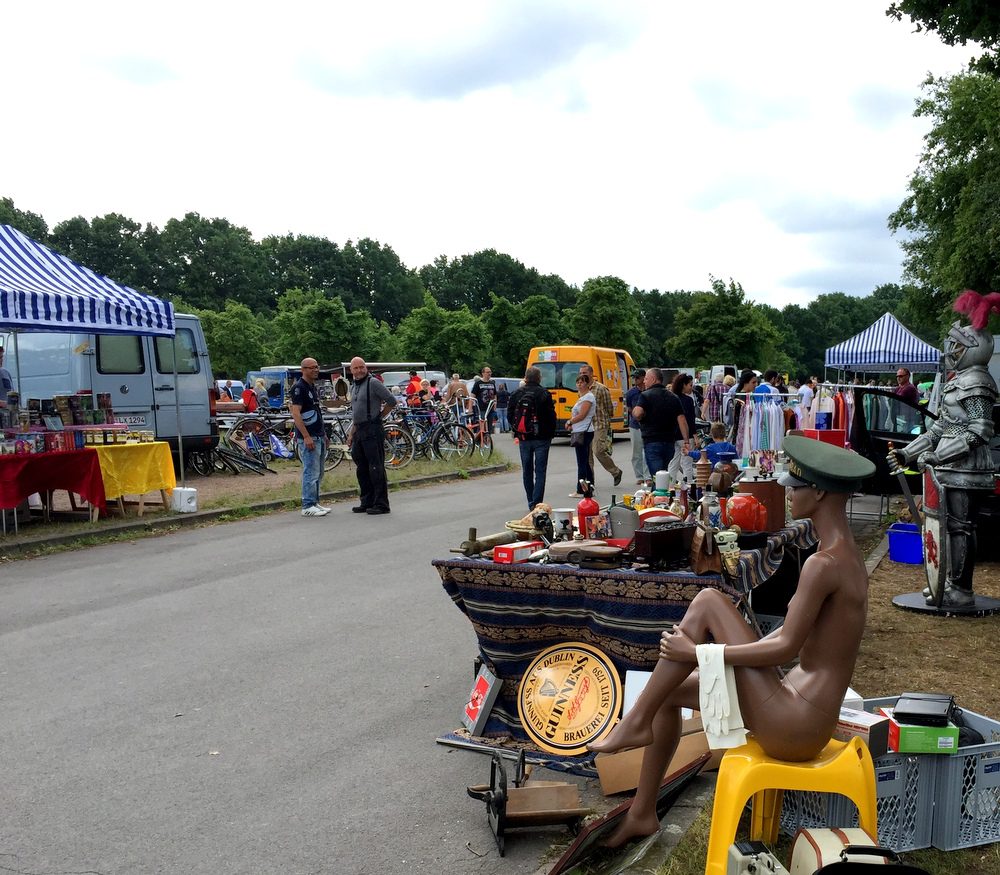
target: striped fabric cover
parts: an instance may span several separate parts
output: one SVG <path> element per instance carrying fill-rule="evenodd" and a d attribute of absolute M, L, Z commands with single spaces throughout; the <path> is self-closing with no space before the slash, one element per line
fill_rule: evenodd
<path fill-rule="evenodd" d="M 875 373 L 894 371 L 898 367 L 903 366 L 911 369 L 936 370 L 940 362 L 941 351 L 921 340 L 904 327 L 892 314 L 886 313 L 872 325 L 860 333 L 826 350 L 825 364 L 827 368 Z"/>
<path fill-rule="evenodd" d="M 114 282 L 36 242 L 9 225 L 0 225 L 0 327 L 28 331 L 78 331 L 108 334 L 116 333 L 173 336 L 175 332 L 173 309 L 171 304 Z"/>

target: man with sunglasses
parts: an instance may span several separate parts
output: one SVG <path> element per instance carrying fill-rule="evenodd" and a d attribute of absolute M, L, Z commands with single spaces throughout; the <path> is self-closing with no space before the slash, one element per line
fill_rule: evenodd
<path fill-rule="evenodd" d="M 910 371 L 903 367 L 897 369 L 896 377 L 897 385 L 894 394 L 899 397 L 915 405 L 919 403 L 919 392 L 917 388 L 910 380 Z"/>

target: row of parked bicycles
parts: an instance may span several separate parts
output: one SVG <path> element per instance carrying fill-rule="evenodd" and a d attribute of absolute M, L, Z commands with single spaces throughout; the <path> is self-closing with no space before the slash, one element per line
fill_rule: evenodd
<path fill-rule="evenodd" d="M 484 461 L 493 455 L 493 442 L 490 426 L 493 403 L 482 416 L 467 414 L 456 408 L 438 403 L 417 408 L 400 405 L 385 420 L 385 466 L 391 469 L 403 468 L 417 458 L 446 461 L 479 455 Z M 298 451 L 293 420 L 287 413 L 258 413 L 239 416 L 223 433 L 216 448 L 188 452 L 186 462 L 193 471 L 203 476 L 218 472 L 267 474 L 278 472 L 270 464 L 276 459 L 297 459 Z M 325 471 L 335 469 L 349 453 L 347 434 L 351 421 L 350 408 L 340 408 L 324 419 L 327 437 Z"/>

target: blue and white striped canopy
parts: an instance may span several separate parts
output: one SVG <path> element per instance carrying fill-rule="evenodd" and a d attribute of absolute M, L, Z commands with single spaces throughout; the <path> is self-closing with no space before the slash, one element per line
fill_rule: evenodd
<path fill-rule="evenodd" d="M 928 372 L 937 370 L 940 364 L 941 352 L 917 337 L 906 328 L 890 313 L 886 313 L 872 325 L 860 333 L 826 350 L 825 367 L 858 372 L 878 373 L 891 371 L 901 366 L 911 370 Z"/>
<path fill-rule="evenodd" d="M 9 225 L 0 225 L 0 328 L 11 328 L 20 331 L 78 331 L 106 334 L 114 333 L 171 336 L 175 334 L 173 308 L 171 304 L 114 282 L 33 240 Z"/>

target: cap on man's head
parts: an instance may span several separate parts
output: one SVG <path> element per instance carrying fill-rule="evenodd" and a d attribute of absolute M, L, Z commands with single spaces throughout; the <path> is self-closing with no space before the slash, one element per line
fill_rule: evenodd
<path fill-rule="evenodd" d="M 410 370 L 409 372 L 409 376 L 417 376 L 417 371 L 415 370 Z"/>
<path fill-rule="evenodd" d="M 778 478 L 778 484 L 788 487 L 798 487 L 807 486 L 830 492 L 853 493 L 860 489 L 863 480 L 875 473 L 874 463 L 853 451 L 817 440 L 798 435 L 789 435 L 784 438 L 782 449 L 788 457 L 787 471 Z"/>

